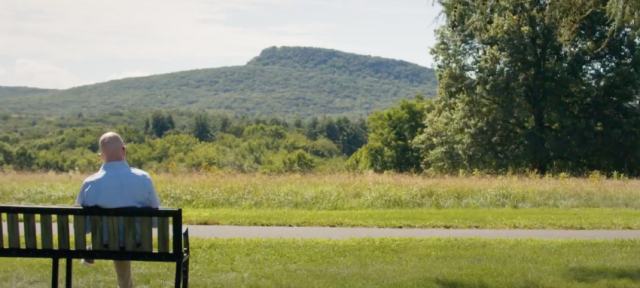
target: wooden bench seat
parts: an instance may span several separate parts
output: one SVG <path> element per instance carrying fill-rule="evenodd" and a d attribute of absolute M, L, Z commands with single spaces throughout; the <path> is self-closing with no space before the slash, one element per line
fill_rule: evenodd
<path fill-rule="evenodd" d="M 170 208 L 125 208 L 107 209 L 96 207 L 85 208 L 77 207 L 0 205 L 0 216 L 6 214 L 7 244 L 4 240 L 3 224 L 0 220 L 0 257 L 49 258 L 53 260 L 52 287 L 58 287 L 58 259 L 66 259 L 66 287 L 72 287 L 72 259 L 118 260 L 164 262 L 176 262 L 175 279 L 175 287 L 188 287 L 189 253 L 189 242 L 188 229 L 182 227 L 182 210 Z M 153 225 L 157 222 L 157 242 L 155 251 L 153 240 Z M 56 220 L 57 248 L 54 244 L 53 216 Z M 73 219 L 73 246 L 70 240 L 70 219 Z M 120 245 L 120 231 L 124 231 L 124 246 Z M 91 250 L 87 249 L 87 243 L 91 244 Z M 103 235 L 106 225 L 107 237 Z M 19 233 L 22 225 L 24 233 Z M 40 234 L 36 233 L 39 224 Z M 23 221 L 18 221 L 21 214 Z M 37 216 L 41 220 L 36 223 Z M 24 239 L 24 248 L 21 243 Z"/>

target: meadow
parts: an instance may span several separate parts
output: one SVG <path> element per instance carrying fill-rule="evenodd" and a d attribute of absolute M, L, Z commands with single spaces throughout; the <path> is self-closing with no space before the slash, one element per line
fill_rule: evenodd
<path fill-rule="evenodd" d="M 268 239 L 192 239 L 190 287 L 437 287 L 441 288 L 564 287 L 637 287 L 640 282 L 640 267 L 637 262 L 640 246 L 639 240 L 617 240 L 613 241 L 470 239 L 432 238 L 421 239 L 380 238 L 374 239 L 322 240 Z M 0 287 L 50 287 L 51 260 L 48 260 L 0 258 Z M 95 267 L 84 267 L 75 259 L 74 268 L 74 287 L 115 287 L 115 276 L 112 262 L 98 260 Z M 170 264 L 134 262 L 132 266 L 135 287 L 172 287 L 174 266 Z"/>
<path fill-rule="evenodd" d="M 625 179 L 607 179 L 601 176 L 585 178 L 561 178 L 521 176 L 491 177 L 487 176 L 441 177 L 427 177 L 412 175 L 372 174 L 290 174 L 273 176 L 260 174 L 191 173 L 187 174 L 151 174 L 163 206 L 184 208 L 186 224 L 208 224 L 239 225 L 398 227 L 478 228 L 569 229 L 640 229 L 640 181 Z M 85 175 L 44 173 L 0 173 L 0 196 L 5 204 L 72 205 Z"/>

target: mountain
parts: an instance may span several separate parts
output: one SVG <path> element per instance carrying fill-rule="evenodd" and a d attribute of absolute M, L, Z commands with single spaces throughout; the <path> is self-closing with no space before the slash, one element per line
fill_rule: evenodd
<path fill-rule="evenodd" d="M 81 112 L 85 115 L 93 115 L 111 111 L 119 111 L 133 109 L 203 109 L 232 113 L 246 113 L 252 116 L 276 116 L 293 117 L 297 114 L 305 118 L 309 116 L 336 115 L 364 116 L 375 110 L 388 108 L 402 98 L 412 98 L 417 92 L 429 98 L 435 95 L 437 83 L 433 70 L 403 61 L 353 54 L 328 49 L 301 47 L 272 47 L 264 50 L 245 65 L 219 68 L 194 70 L 144 77 L 122 79 L 43 94 L 26 98 L 12 97 L 3 101 L 0 111 L 21 114 L 49 116 L 62 116 L 75 115 Z"/>
<path fill-rule="evenodd" d="M 0 98 L 14 98 L 24 96 L 40 95 L 58 91 L 60 90 L 49 89 L 45 89 L 25 87 L 12 87 L 0 86 Z"/>

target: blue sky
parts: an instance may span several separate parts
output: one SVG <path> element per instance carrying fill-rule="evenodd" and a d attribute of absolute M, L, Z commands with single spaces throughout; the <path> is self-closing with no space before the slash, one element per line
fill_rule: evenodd
<path fill-rule="evenodd" d="M 26 86 L 46 88 L 67 88 L 117 79 L 195 69 L 242 65 L 259 54 L 262 49 L 273 46 L 309 46 L 335 49 L 354 53 L 400 59 L 430 67 L 432 62 L 429 50 L 435 42 L 433 30 L 437 25 L 434 21 L 441 9 L 430 0 L 226 0 L 54 0 L 1 0 L 0 8 L 0 86 Z"/>

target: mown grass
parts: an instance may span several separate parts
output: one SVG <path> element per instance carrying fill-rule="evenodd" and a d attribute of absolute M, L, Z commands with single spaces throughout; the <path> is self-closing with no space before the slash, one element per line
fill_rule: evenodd
<path fill-rule="evenodd" d="M 458 209 L 434 210 L 358 210 L 336 211 L 278 210 L 203 209 L 188 209 L 184 211 L 183 222 L 190 224 L 201 224 L 255 226 L 313 226 L 336 227 L 416 228 L 486 229 L 569 229 L 573 230 L 606 229 L 620 230 L 633 229 L 640 229 L 640 211 L 631 209 L 592 209 L 588 208 L 572 209 L 561 209 L 535 208 L 533 209 Z"/>
<path fill-rule="evenodd" d="M 443 288 L 562 287 L 638 287 L 640 283 L 640 265 L 637 260 L 640 249 L 640 240 L 517 240 L 435 238 L 415 239 L 379 238 L 373 239 L 324 240 L 272 239 L 192 239 L 192 249 L 190 287 L 439 287 Z M 51 260 L 2 258 L 0 262 L 0 287 L 50 287 Z M 134 262 L 133 267 L 135 287 L 172 287 L 174 268 L 171 264 Z M 97 261 L 94 267 L 84 267 L 75 260 L 74 287 L 115 287 L 115 274 L 110 261 Z"/>

